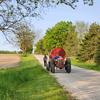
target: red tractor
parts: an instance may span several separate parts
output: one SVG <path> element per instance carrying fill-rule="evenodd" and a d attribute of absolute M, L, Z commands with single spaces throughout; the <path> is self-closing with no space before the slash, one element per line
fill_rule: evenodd
<path fill-rule="evenodd" d="M 46 67 L 47 70 L 53 72 L 51 73 L 55 73 L 55 67 L 59 68 L 60 69 L 66 68 L 65 69 L 67 73 L 70 73 L 71 71 L 71 62 L 70 58 L 67 57 L 65 52 L 63 48 L 55 48 L 50 52 L 49 56 L 49 60 L 48 63 Z"/>

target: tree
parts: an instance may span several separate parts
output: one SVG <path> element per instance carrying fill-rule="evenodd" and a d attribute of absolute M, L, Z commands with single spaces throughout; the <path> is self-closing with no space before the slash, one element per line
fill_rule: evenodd
<path fill-rule="evenodd" d="M 36 34 L 32 32 L 26 24 L 19 24 L 18 27 L 16 27 L 15 35 L 16 41 L 18 45 L 23 52 L 24 53 L 32 53 L 33 47 L 33 42 L 35 35 Z"/>
<path fill-rule="evenodd" d="M 100 35 L 98 38 L 96 51 L 95 56 L 95 61 L 97 65 L 100 65 Z"/>
<path fill-rule="evenodd" d="M 67 36 L 65 41 L 64 48 L 66 51 L 66 53 L 70 56 L 76 56 L 78 51 L 79 46 L 78 48 L 79 42 L 77 35 L 77 32 L 76 34 L 75 30 L 74 30 L 70 32 Z"/>
<path fill-rule="evenodd" d="M 75 29 L 78 34 L 79 39 L 82 39 L 84 37 L 84 33 L 87 33 L 89 29 L 89 28 L 88 24 L 82 21 L 77 21 L 75 25 Z"/>
<path fill-rule="evenodd" d="M 69 27 L 70 27 L 72 23 L 71 22 L 67 22 L 61 21 L 62 22 L 58 22 L 55 26 L 48 30 L 47 31 L 43 41 L 44 46 L 45 50 L 46 48 L 48 52 L 52 49 L 56 47 L 63 47 L 64 43 L 65 45 L 65 40 L 67 36 L 69 31 L 70 31 Z"/>
<path fill-rule="evenodd" d="M 97 46 L 97 40 L 100 33 L 100 25 L 99 25 L 95 23 L 94 23 L 90 25 L 90 28 L 88 33 L 86 33 L 84 39 L 82 39 L 82 44 L 81 42 L 80 47 L 78 55 L 79 60 L 83 61 L 94 60 L 96 50 Z"/>
<path fill-rule="evenodd" d="M 44 52 L 43 45 L 43 39 L 41 39 L 36 43 L 35 47 L 36 45 L 35 53 L 44 54 L 45 50 Z"/>
<path fill-rule="evenodd" d="M 13 28 L 16 23 L 23 20 L 24 18 L 29 17 L 35 17 L 39 15 L 41 13 L 38 11 L 42 9 L 40 8 L 46 7 L 53 6 L 61 4 L 64 4 L 73 8 L 74 10 L 76 6 L 77 1 L 78 2 L 80 1 L 76 0 L 0 0 L 0 31 L 2 31 L 6 38 L 7 40 L 7 31 L 9 31 L 13 32 Z M 88 4 L 89 6 L 93 5 L 93 0 L 83 0 L 84 2 L 84 4 Z"/>

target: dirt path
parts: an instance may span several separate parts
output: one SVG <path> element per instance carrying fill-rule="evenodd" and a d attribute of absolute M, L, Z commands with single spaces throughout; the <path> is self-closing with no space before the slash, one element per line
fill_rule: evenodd
<path fill-rule="evenodd" d="M 17 66 L 20 60 L 20 57 L 18 55 L 14 54 L 0 54 L 0 68 L 4 68 L 15 67 Z"/>
<path fill-rule="evenodd" d="M 56 69 L 56 73 L 52 74 L 53 73 L 49 73 L 54 76 L 57 80 L 64 88 L 66 90 L 72 93 L 73 96 L 76 96 L 77 99 L 82 100 L 100 100 L 100 72 L 92 71 L 77 67 L 73 66 L 72 67 L 72 72 L 69 74 L 64 71 L 64 69 L 62 70 Z M 43 66 L 43 56 L 41 55 L 35 55 L 35 56 L 39 61 Z"/>

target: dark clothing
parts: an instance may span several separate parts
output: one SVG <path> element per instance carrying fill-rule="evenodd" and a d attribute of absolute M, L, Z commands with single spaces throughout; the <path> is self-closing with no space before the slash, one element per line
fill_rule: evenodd
<path fill-rule="evenodd" d="M 43 58 L 44 64 L 45 67 L 47 64 L 47 57 L 46 54 Z"/>
<path fill-rule="evenodd" d="M 60 56 L 56 56 L 52 59 L 58 59 L 59 57 Z"/>
<path fill-rule="evenodd" d="M 43 58 L 44 61 L 47 61 L 47 57 L 46 54 Z"/>

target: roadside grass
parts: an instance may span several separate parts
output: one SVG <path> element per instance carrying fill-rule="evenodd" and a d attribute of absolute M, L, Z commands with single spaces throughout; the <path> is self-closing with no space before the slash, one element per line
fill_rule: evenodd
<path fill-rule="evenodd" d="M 100 65 L 98 66 L 93 62 L 89 61 L 91 62 L 82 62 L 77 59 L 75 57 L 71 58 L 71 60 L 72 64 L 82 68 L 84 68 L 92 70 L 100 71 Z"/>
<path fill-rule="evenodd" d="M 1 69 L 0 72 L 0 100 L 75 100 L 75 99 L 71 97 L 69 93 L 65 92 L 62 88 L 51 75 L 48 74 L 47 71 L 44 70 L 36 59 L 31 55 L 32 56 L 25 57 L 21 57 L 21 61 L 18 67 L 9 69 Z"/>

